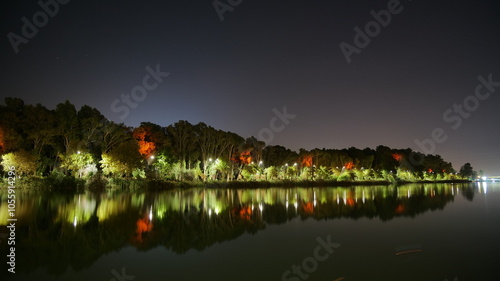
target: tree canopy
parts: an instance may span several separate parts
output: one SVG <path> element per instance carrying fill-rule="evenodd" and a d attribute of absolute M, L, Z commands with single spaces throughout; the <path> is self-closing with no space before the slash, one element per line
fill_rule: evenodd
<path fill-rule="evenodd" d="M 204 123 L 192 124 L 185 120 L 164 126 L 144 121 L 136 129 L 110 121 L 96 109 L 86 105 L 79 109 L 68 101 L 59 104 L 51 110 L 39 104 L 29 105 L 19 98 L 6 98 L 4 104 L 0 104 L 0 153 L 4 168 L 14 164 L 27 175 L 45 176 L 55 171 L 80 178 L 93 173 L 101 173 L 110 177 L 128 178 L 136 174 L 153 178 L 165 179 L 210 181 L 219 180 L 341 180 L 449 179 L 457 175 L 451 164 L 438 155 L 424 155 L 409 148 L 395 149 L 380 145 L 375 148 L 358 149 L 354 147 L 339 149 L 329 148 L 301 149 L 297 152 L 280 145 L 268 145 L 254 137 L 244 138 L 233 132 L 220 130 Z M 475 172 L 467 162 L 460 170 L 459 177 L 472 178 Z M 413 154 L 423 160 L 415 164 L 411 162 Z"/>

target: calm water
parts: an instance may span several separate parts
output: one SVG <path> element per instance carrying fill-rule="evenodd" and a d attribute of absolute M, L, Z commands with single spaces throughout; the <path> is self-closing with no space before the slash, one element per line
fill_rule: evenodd
<path fill-rule="evenodd" d="M 177 190 L 158 193 L 117 192 L 111 193 L 66 195 L 26 191 L 18 193 L 16 240 L 16 274 L 10 274 L 3 265 L 1 279 L 22 280 L 223 280 L 437 280 L 498 280 L 500 253 L 500 183 L 474 183 L 470 184 L 423 184 L 394 187 L 379 186 L 363 187 L 239 189 L 218 190 L 204 189 Z M 1 233 L 6 233 L 7 211 L 7 194 L 3 189 L 0 194 L 0 217 Z M 4 236 L 0 236 L 2 259 L 6 265 L 7 244 Z"/>

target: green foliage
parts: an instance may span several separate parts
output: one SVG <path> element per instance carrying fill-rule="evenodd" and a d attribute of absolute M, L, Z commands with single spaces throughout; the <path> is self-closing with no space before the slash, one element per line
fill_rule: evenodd
<path fill-rule="evenodd" d="M 272 166 L 271 166 L 264 169 L 264 174 L 267 180 L 276 180 L 278 177 L 278 169 L 276 167 Z"/>
<path fill-rule="evenodd" d="M 183 120 L 166 127 L 143 121 L 139 127 L 133 128 L 107 120 L 97 109 L 84 105 L 79 109 L 68 101 L 58 104 L 55 110 L 49 110 L 41 105 L 27 105 L 19 98 L 6 98 L 4 104 L 0 104 L 0 152 L 4 168 L 14 165 L 22 176 L 38 175 L 43 176 L 55 171 L 64 171 L 77 178 L 90 178 L 95 173 L 109 178 L 129 180 L 133 178 L 139 182 L 144 179 L 188 181 L 252 180 L 301 180 L 308 181 L 323 180 L 357 181 L 378 180 L 392 181 L 444 180 L 457 178 L 451 164 L 445 161 L 438 155 L 425 155 L 408 149 L 393 149 L 380 145 L 375 148 L 319 149 L 293 151 L 282 146 L 269 146 L 252 136 L 245 139 L 235 133 L 218 130 L 202 122 L 195 125 Z M 467 162 L 460 170 L 460 177 L 471 179 L 477 174 Z M 414 165 L 408 160 L 412 157 L 423 160 L 421 164 Z M 156 156 L 145 161 L 139 152 L 146 156 Z"/>
<path fill-rule="evenodd" d="M 77 151 L 76 153 L 73 153 L 67 156 L 60 155 L 61 161 L 61 167 L 67 169 L 71 172 L 73 176 L 79 178 L 86 177 L 92 173 L 98 172 L 97 171 L 96 165 L 92 155 L 90 153 Z"/>
<path fill-rule="evenodd" d="M 112 175 L 115 177 L 129 177 L 135 169 L 140 168 L 143 160 L 141 156 L 138 151 L 138 143 L 134 140 L 129 140 L 120 144 L 114 149 L 109 152 L 102 155 L 101 165 L 104 175 Z"/>
<path fill-rule="evenodd" d="M 11 152 L 2 156 L 1 166 L 3 166 L 4 171 L 9 171 L 11 166 L 14 166 L 17 174 L 20 175 L 35 175 L 37 168 L 36 162 L 37 158 L 31 153 L 24 150 L 19 150 L 21 151 Z"/>
<path fill-rule="evenodd" d="M 256 175 L 258 171 L 257 167 L 254 165 L 245 165 L 241 172 L 244 179 L 245 180 L 247 181 L 252 180 L 256 180 Z"/>
<path fill-rule="evenodd" d="M 42 184 L 42 188 L 60 192 L 75 192 L 84 186 L 84 181 L 80 179 L 76 179 L 75 177 L 71 176 L 67 176 L 57 171 L 53 171 L 49 176 L 43 179 Z"/>
<path fill-rule="evenodd" d="M 144 179 L 146 178 L 146 174 L 144 170 L 142 169 L 137 168 L 132 171 L 132 177 L 135 179 Z"/>
<path fill-rule="evenodd" d="M 158 154 L 155 158 L 153 164 L 152 164 L 155 170 L 160 178 L 169 179 L 175 179 L 174 166 L 175 163 L 173 163 L 171 157 L 164 153 L 161 154 Z"/>

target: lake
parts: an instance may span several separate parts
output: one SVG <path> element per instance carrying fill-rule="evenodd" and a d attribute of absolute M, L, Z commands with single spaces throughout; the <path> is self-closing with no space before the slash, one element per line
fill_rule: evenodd
<path fill-rule="evenodd" d="M 232 189 L 209 189 L 197 188 L 150 193 L 143 192 L 111 191 L 103 193 L 63 194 L 17 189 L 15 252 L 16 257 L 15 274 L 7 272 L 7 193 L 4 188 L 0 194 L 0 211 L 2 267 L 1 280 L 101 280 L 105 281 L 146 280 L 324 280 L 336 281 L 367 280 L 497 280 L 500 275 L 496 267 L 500 258 L 500 183 L 483 183 L 462 184 L 413 184 L 398 186 L 370 186 L 302 188 Z"/>

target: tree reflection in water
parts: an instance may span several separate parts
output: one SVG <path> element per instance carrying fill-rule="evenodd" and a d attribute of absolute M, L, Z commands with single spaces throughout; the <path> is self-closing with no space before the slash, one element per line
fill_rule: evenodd
<path fill-rule="evenodd" d="M 460 193 L 469 200 L 473 199 L 475 184 L 414 184 L 401 186 L 377 186 L 302 188 L 234 189 L 208 189 L 198 188 L 151 193 L 124 192 L 90 193 L 72 195 L 32 192 L 25 192 L 20 196 L 17 213 L 19 223 L 17 227 L 17 251 L 21 257 L 17 265 L 18 270 L 30 272 L 40 267 L 46 267 L 50 273 L 57 275 L 62 273 L 70 266 L 77 271 L 90 266 L 103 255 L 130 246 L 142 251 L 162 246 L 175 253 L 182 254 L 192 249 L 200 251 L 216 243 L 238 238 L 245 233 L 252 234 L 265 229 L 267 225 L 282 224 L 295 219 L 333 220 L 343 218 L 378 218 L 384 222 L 400 216 L 414 217 L 425 212 L 442 209 Z M 7 194 L 1 193 L 0 221 L 5 222 L 7 218 Z"/>

